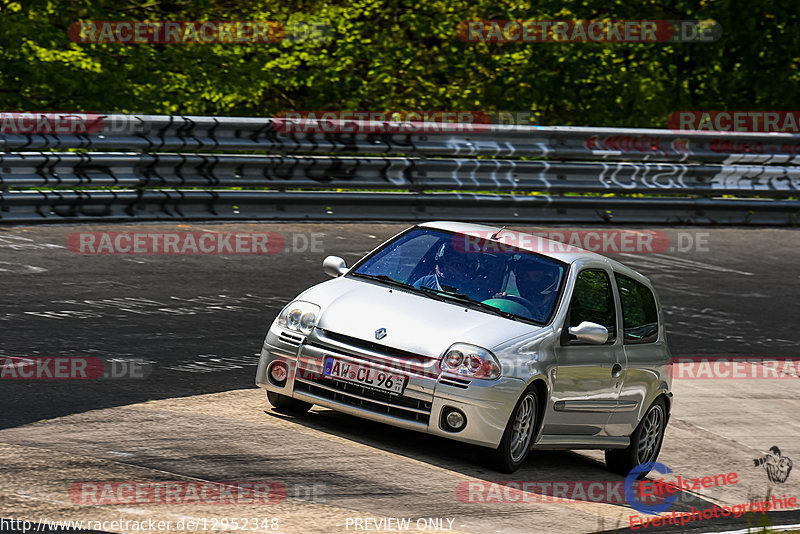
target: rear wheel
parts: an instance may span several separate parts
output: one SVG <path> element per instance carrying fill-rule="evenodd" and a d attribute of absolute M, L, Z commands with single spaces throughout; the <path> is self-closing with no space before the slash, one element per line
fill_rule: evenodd
<path fill-rule="evenodd" d="M 527 457 L 535 428 L 537 409 L 537 399 L 535 387 L 531 386 L 523 394 L 516 405 L 512 413 L 500 443 L 492 458 L 492 467 L 500 472 L 512 473 L 520 467 Z"/>
<path fill-rule="evenodd" d="M 632 469 L 638 465 L 655 461 L 660 451 L 666 424 L 666 408 L 663 399 L 658 398 L 650 407 L 630 438 L 630 445 L 624 449 L 605 451 L 606 464 L 609 470 L 626 477 Z M 638 474 L 637 479 L 643 479 L 649 471 Z"/>
<path fill-rule="evenodd" d="M 293 414 L 301 414 L 306 412 L 314 405 L 271 391 L 267 391 L 267 396 L 269 401 L 272 405 L 274 410 L 280 413 Z"/>

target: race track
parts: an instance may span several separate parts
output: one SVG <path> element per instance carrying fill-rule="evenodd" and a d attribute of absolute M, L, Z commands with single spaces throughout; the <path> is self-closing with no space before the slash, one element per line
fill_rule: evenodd
<path fill-rule="evenodd" d="M 357 419 L 317 407 L 307 416 L 294 418 L 271 412 L 262 391 L 253 386 L 255 367 L 266 329 L 283 305 L 306 287 L 326 279 L 320 265 L 326 254 L 342 256 L 350 263 L 407 225 L 397 224 L 196 224 L 176 224 L 9 227 L 0 229 L 0 280 L 3 290 L 1 357 L 10 358 L 54 356 L 92 356 L 123 369 L 133 361 L 143 373 L 129 378 L 90 380 L 0 380 L 0 517 L 29 519 L 157 519 L 254 517 L 275 518 L 280 532 L 358 532 L 355 518 L 410 518 L 411 531 L 444 527 L 453 532 L 592 532 L 627 528 L 636 511 L 626 504 L 581 501 L 480 503 L 463 501 L 458 485 L 478 481 L 622 481 L 605 470 L 599 452 L 533 452 L 525 466 L 511 477 L 484 468 L 480 449 Z M 797 357 L 800 343 L 800 232 L 792 229 L 663 229 L 673 248 L 659 254 L 631 253 L 608 254 L 648 276 L 655 284 L 667 315 L 668 337 L 673 356 L 744 357 Z M 673 510 L 753 502 L 773 494 L 800 497 L 800 474 L 792 473 L 784 484 L 772 483 L 752 461 L 776 444 L 788 458 L 799 458 L 800 380 L 674 380 L 674 411 L 659 460 L 686 478 L 737 472 L 739 483 L 710 491 L 684 491 Z M 214 231 L 280 232 L 286 249 L 270 255 L 79 255 L 66 248 L 73 232 L 129 232 Z M 286 487 L 287 499 L 273 504 L 145 504 L 95 505 L 75 499 L 69 488 L 86 481 L 268 481 Z M 647 532 L 740 528 L 763 518 L 762 514 L 735 519 L 703 520 L 680 527 L 647 527 Z M 800 523 L 800 512 L 769 513 L 772 524 Z M 548 229 L 514 226 L 528 232 Z"/>

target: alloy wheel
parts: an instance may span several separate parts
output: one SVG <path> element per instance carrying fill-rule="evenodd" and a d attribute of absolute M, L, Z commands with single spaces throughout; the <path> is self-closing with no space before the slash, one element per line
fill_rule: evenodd
<path fill-rule="evenodd" d="M 535 409 L 535 400 L 533 396 L 529 394 L 524 397 L 517 410 L 513 425 L 510 446 L 511 459 L 516 463 L 521 460 L 529 447 L 533 431 L 533 420 Z"/>
<path fill-rule="evenodd" d="M 654 460 L 659 449 L 663 431 L 664 414 L 661 405 L 655 404 L 648 413 L 644 421 L 639 438 L 638 451 L 639 464 L 650 462 Z"/>

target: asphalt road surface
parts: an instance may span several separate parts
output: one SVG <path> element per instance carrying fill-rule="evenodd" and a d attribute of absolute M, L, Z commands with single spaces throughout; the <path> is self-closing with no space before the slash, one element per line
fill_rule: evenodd
<path fill-rule="evenodd" d="M 104 362 L 106 372 L 119 375 L 95 380 L 1 380 L 0 390 L 0 518 L 22 518 L 42 524 L 48 520 L 155 519 L 174 521 L 169 529 L 142 527 L 141 532 L 192 531 L 176 522 L 186 518 L 205 519 L 206 531 L 243 532 L 220 519 L 252 517 L 277 521 L 259 524 L 260 531 L 320 532 L 406 531 L 380 519 L 408 518 L 410 531 L 493 532 L 588 532 L 628 528 L 637 512 L 624 502 L 601 503 L 578 500 L 488 503 L 464 502 L 459 484 L 480 481 L 622 481 L 606 471 L 597 452 L 534 452 L 522 470 L 504 478 L 482 466 L 483 450 L 364 421 L 317 407 L 305 417 L 289 418 L 271 412 L 262 392 L 252 386 L 259 351 L 268 326 L 283 305 L 305 288 L 326 278 L 320 265 L 326 254 L 343 256 L 349 263 L 406 226 L 397 224 L 177 224 L 10 227 L 0 229 L 1 338 L 0 355 L 6 359 L 87 355 Z M 667 315 L 668 337 L 673 356 L 746 357 L 797 357 L 800 343 L 800 232 L 792 229 L 661 229 L 671 242 L 664 253 L 612 252 L 607 254 L 647 275 L 655 284 Z M 798 414 L 800 382 L 791 380 L 675 380 L 675 407 L 660 460 L 686 478 L 737 472 L 737 485 L 683 493 L 673 510 L 748 503 L 779 495 L 800 497 L 800 476 L 794 472 L 783 484 L 771 483 L 753 461 L 775 444 L 787 458 L 800 457 Z M 266 505 L 151 504 L 99 505 L 76 498 L 73 485 L 88 481 L 269 481 L 285 488 L 286 499 Z M 281 250 L 269 255 L 85 255 L 73 253 L 77 232 L 203 232 L 274 231 L 284 238 Z M 696 521 L 683 526 L 649 527 L 645 531 L 707 531 L 765 521 L 775 524 L 800 523 L 800 516 L 791 511 Z M 97 531 L 134 532 L 107 526 Z M 541 232 L 544 228 L 513 228 Z"/>

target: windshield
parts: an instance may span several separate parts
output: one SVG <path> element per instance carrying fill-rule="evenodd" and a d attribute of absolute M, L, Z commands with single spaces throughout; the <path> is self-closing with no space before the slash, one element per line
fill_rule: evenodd
<path fill-rule="evenodd" d="M 371 255 L 352 271 L 350 276 L 374 279 L 380 282 L 396 285 L 432 298 L 446 298 L 486 311 L 543 324 L 547 323 L 559 298 L 566 265 L 552 259 L 504 245 L 500 247 L 494 242 L 436 230 L 418 228 L 403 234 Z"/>

